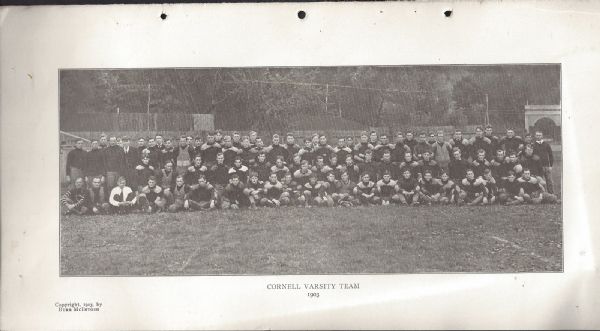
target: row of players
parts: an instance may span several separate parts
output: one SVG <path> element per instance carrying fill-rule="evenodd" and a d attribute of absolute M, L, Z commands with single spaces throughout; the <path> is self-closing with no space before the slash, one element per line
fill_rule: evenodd
<path fill-rule="evenodd" d="M 150 173 L 162 178 L 165 171 L 169 174 L 172 167 L 180 175 L 202 169 L 212 177 L 210 181 L 226 184 L 227 176 L 217 176 L 214 166 L 222 164 L 228 168 L 239 168 L 241 164 L 259 173 L 259 179 L 265 181 L 272 167 L 277 166 L 282 171 L 277 159 L 283 158 L 283 163 L 292 173 L 300 168 L 302 162 L 307 161 L 311 167 L 320 169 L 322 175 L 330 169 L 337 172 L 346 171 L 357 181 L 357 172 L 369 172 L 372 178 L 381 179 L 382 170 L 389 170 L 394 178 L 399 178 L 399 171 L 407 166 L 421 170 L 413 172 L 422 174 L 424 168 L 430 168 L 436 178 L 440 169 L 448 169 L 451 178 L 462 178 L 467 167 L 472 167 L 479 177 L 485 168 L 496 168 L 494 172 L 506 178 L 506 172 L 512 168 L 519 176 L 523 167 L 529 168 L 535 177 L 542 177 L 549 193 L 553 192 L 551 171 L 553 162 L 552 151 L 540 132 L 536 132 L 536 141 L 532 141 L 530 135 L 526 135 L 524 140 L 514 135 L 514 131 L 509 129 L 506 136 L 500 139 L 492 135 L 491 127 L 477 128 L 474 138 L 464 139 L 460 131 L 456 131 L 452 139 L 446 142 L 441 131 L 428 142 L 423 132 L 416 141 L 411 132 L 397 134 L 394 143 L 390 143 L 386 135 L 363 132 L 359 143 L 355 144 L 352 138 L 340 138 L 336 147 L 328 145 L 326 136 L 314 134 L 312 139 L 306 139 L 304 148 L 295 144 L 295 137 L 289 133 L 284 144 L 280 144 L 279 135 L 274 135 L 271 146 L 266 146 L 254 131 L 245 138 L 236 133 L 231 136 L 210 133 L 205 143 L 199 138 L 181 136 L 178 146 L 174 147 L 169 139 L 163 145 L 163 138 L 159 135 L 147 142 L 142 137 L 138 142 L 138 148 L 129 147 L 129 138 L 118 139 L 111 136 L 106 146 L 106 137 L 101 137 L 100 142 L 93 140 L 91 149 L 88 153 L 82 149 L 83 141 L 78 141 L 75 149 L 69 152 L 67 159 L 67 181 L 86 176 L 88 185 L 93 177 L 99 176 L 108 189 L 114 187 L 119 176 L 125 176 L 134 187 L 144 184 Z M 189 184 L 196 181 L 192 175 L 185 181 Z M 223 155 L 223 162 L 216 161 L 219 154 Z M 220 173 L 226 173 L 225 169 L 217 169 Z"/>
<path fill-rule="evenodd" d="M 181 175 L 177 176 L 173 187 L 161 188 L 153 175 L 149 177 L 146 185 L 135 191 L 128 187 L 126 179 L 122 176 L 117 180 L 118 185 L 111 190 L 107 202 L 99 176 L 95 177 L 89 189 L 84 188 L 83 178 L 76 179 L 73 189 L 66 192 L 61 199 L 66 214 L 98 214 L 110 212 L 122 214 L 134 211 L 153 212 L 191 210 L 255 208 L 259 206 L 271 207 L 288 206 L 341 206 L 350 207 L 356 205 L 387 205 L 391 203 L 407 205 L 432 204 L 450 204 L 485 205 L 497 202 L 509 205 L 525 203 L 539 204 L 557 202 L 557 197 L 547 192 L 537 177 L 532 176 L 529 169 L 524 169 L 519 179 L 513 170 L 509 170 L 506 179 L 496 181 L 490 169 L 485 169 L 481 177 L 476 177 L 474 169 L 466 169 L 465 178 L 456 182 L 451 179 L 445 171 L 441 173 L 440 179 L 433 178 L 431 170 L 425 170 L 421 178 L 413 178 L 410 169 L 403 170 L 401 179 L 393 180 L 390 171 L 385 171 L 381 179 L 375 182 L 371 180 L 369 173 L 362 173 L 358 183 L 353 182 L 347 172 L 342 172 L 338 181 L 333 171 L 327 173 L 324 180 L 319 180 L 317 175 L 307 168 L 308 164 L 303 162 L 304 172 L 292 174 L 287 171 L 281 181 L 273 171 L 265 182 L 260 181 L 257 173 L 251 172 L 247 184 L 243 182 L 238 174 L 233 174 L 226 186 L 212 185 L 203 174 L 198 176 L 197 183 L 188 186 Z"/>

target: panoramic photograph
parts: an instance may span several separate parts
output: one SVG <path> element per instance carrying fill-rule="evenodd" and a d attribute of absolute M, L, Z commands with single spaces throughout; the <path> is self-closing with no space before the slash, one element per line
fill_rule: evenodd
<path fill-rule="evenodd" d="M 490 65 L 190 68 L 102 69 L 64 69 L 58 71 L 60 112 L 60 185 L 57 189 L 60 203 L 60 276 L 145 276 L 462 273 L 563 272 L 561 92 L 561 66 L 557 64 Z"/>

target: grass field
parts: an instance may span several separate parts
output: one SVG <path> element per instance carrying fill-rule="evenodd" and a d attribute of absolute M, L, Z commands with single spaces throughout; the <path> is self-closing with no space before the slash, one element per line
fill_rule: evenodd
<path fill-rule="evenodd" d="M 536 206 L 438 207 L 399 207 L 313 208 L 309 209 L 290 207 L 270 209 L 231 211 L 192 212 L 173 214 L 166 213 L 149 215 L 137 214 L 121 216 L 69 216 L 61 218 L 61 275 L 188 275 L 211 274 L 313 274 L 336 273 L 412 273 L 435 272 L 529 272 L 562 270 L 562 235 L 561 204 Z"/>

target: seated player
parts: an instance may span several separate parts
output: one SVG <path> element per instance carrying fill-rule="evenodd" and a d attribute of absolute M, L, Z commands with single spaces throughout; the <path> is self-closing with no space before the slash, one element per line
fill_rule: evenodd
<path fill-rule="evenodd" d="M 146 156 L 143 156 L 140 163 L 135 167 L 136 171 L 136 180 L 132 184 L 137 191 L 140 192 L 142 188 L 147 182 L 150 177 L 155 175 L 155 169 L 151 162 L 150 157 Z"/>
<path fill-rule="evenodd" d="M 190 186 L 191 191 L 188 195 L 188 202 L 190 209 L 195 210 L 205 210 L 212 209 L 216 207 L 217 197 L 216 192 L 214 188 L 211 184 L 207 182 L 205 175 L 200 174 L 196 184 Z"/>
<path fill-rule="evenodd" d="M 378 205 L 381 200 L 376 194 L 377 188 L 374 182 L 370 181 L 370 176 L 367 172 L 361 175 L 361 181 L 355 186 L 354 190 L 354 194 L 357 198 L 360 204 L 366 206 Z"/>
<path fill-rule="evenodd" d="M 458 149 L 453 151 L 452 158 L 449 163 L 448 170 L 449 170 L 448 174 L 453 181 L 460 183 L 465 177 L 466 171 L 469 167 L 468 161 L 462 159 L 462 154 L 460 149 Z"/>
<path fill-rule="evenodd" d="M 289 171 L 292 175 L 292 177 L 294 173 L 301 168 L 301 166 L 302 160 L 300 155 L 296 154 L 295 153 L 292 157 L 292 159 L 291 163 L 287 166 L 289 170 Z"/>
<path fill-rule="evenodd" d="M 424 171 L 423 176 L 420 182 L 420 189 L 419 194 L 420 200 L 429 205 L 440 202 L 442 185 L 440 181 L 434 178 L 433 178 L 431 170 L 428 169 Z"/>
<path fill-rule="evenodd" d="M 264 185 L 264 195 L 261 201 L 261 205 L 269 207 L 278 207 L 283 204 L 284 205 L 289 204 L 289 197 L 283 195 L 283 185 L 279 181 L 276 173 L 270 173 L 268 181 Z"/>
<path fill-rule="evenodd" d="M 256 209 L 258 204 L 259 204 L 261 199 L 264 192 L 264 183 L 259 181 L 257 173 L 251 171 L 248 183 L 244 191 L 244 193 L 248 199 L 251 209 Z"/>
<path fill-rule="evenodd" d="M 539 156 L 534 153 L 534 149 L 532 144 L 526 145 L 522 154 L 520 155 L 519 162 L 523 167 L 529 169 L 531 173 L 531 176 L 535 177 L 540 183 L 546 189 L 546 183 L 543 177 L 543 168 L 541 164 L 541 160 Z"/>
<path fill-rule="evenodd" d="M 166 199 L 162 187 L 158 186 L 156 178 L 152 175 L 148 180 L 147 185 L 142 188 L 141 192 L 138 197 L 138 203 L 140 204 L 142 211 L 150 213 L 157 212 L 161 212 L 165 211 L 166 205 Z"/>
<path fill-rule="evenodd" d="M 117 181 L 117 186 L 112 189 L 109 196 L 109 201 L 112 212 L 119 214 L 125 214 L 131 212 L 136 204 L 137 199 L 135 194 L 130 187 L 126 186 L 126 179 L 123 177 L 119 177 Z"/>
<path fill-rule="evenodd" d="M 507 160 L 503 149 L 496 150 L 496 154 L 495 158 L 490 161 L 490 168 L 495 177 L 496 177 L 500 180 L 504 180 L 508 177 L 509 165 L 507 164 Z"/>
<path fill-rule="evenodd" d="M 248 171 L 249 171 L 248 167 L 242 164 L 242 158 L 239 156 L 235 156 L 234 159 L 232 167 L 229 170 L 230 180 L 233 174 L 234 174 L 238 176 L 239 177 L 239 181 L 245 184 L 247 183 L 248 177 Z"/>
<path fill-rule="evenodd" d="M 321 198 L 319 197 L 319 193 L 321 188 L 321 184 L 318 180 L 317 176 L 313 173 L 309 176 L 309 180 L 302 186 L 303 194 L 298 198 L 299 202 L 303 204 L 305 207 L 309 208 L 313 205 L 317 205 L 317 206 L 321 204 Z"/>
<path fill-rule="evenodd" d="M 500 203 L 507 205 L 513 205 L 520 204 L 524 202 L 524 191 L 521 183 L 516 180 L 516 175 L 514 171 L 510 170 L 508 172 L 506 180 L 502 181 L 502 184 L 500 188 L 499 199 Z"/>
<path fill-rule="evenodd" d="M 391 154 L 390 150 L 386 149 L 385 149 L 382 154 L 381 158 L 381 162 L 379 162 L 378 167 L 378 171 L 377 178 L 383 178 L 384 173 L 389 172 L 392 179 L 396 179 L 399 177 L 398 176 L 397 172 L 398 168 L 396 164 L 392 163 Z"/>
<path fill-rule="evenodd" d="M 336 203 L 342 206 L 346 207 L 350 207 L 354 206 L 357 202 L 354 196 L 354 189 L 356 185 L 353 181 L 351 181 L 347 172 L 341 172 L 340 179 L 337 184 L 337 191 L 332 197 Z"/>
<path fill-rule="evenodd" d="M 488 168 L 483 171 L 483 175 L 482 177 L 485 187 L 486 192 L 485 195 L 489 203 L 492 204 L 496 202 L 498 194 L 498 187 L 497 183 L 495 179 L 492 175 L 492 171 Z"/>
<path fill-rule="evenodd" d="M 352 155 L 348 155 L 346 158 L 345 163 L 345 170 L 348 174 L 350 180 L 356 183 L 360 180 L 360 171 L 359 167 L 355 162 Z"/>
<path fill-rule="evenodd" d="M 459 204 L 465 203 L 470 206 L 481 204 L 486 205 L 488 202 L 487 198 L 485 195 L 485 188 L 484 181 L 475 177 L 474 171 L 471 169 L 467 169 L 466 173 L 466 177 L 461 181 L 461 190 L 459 196 Z"/>
<path fill-rule="evenodd" d="M 540 182 L 536 177 L 531 176 L 531 172 L 530 169 L 524 169 L 521 177 L 517 181 L 520 183 L 524 193 L 523 198 L 525 203 L 533 204 L 550 203 L 554 203 L 558 200 L 555 195 L 546 192 Z"/>
<path fill-rule="evenodd" d="M 326 176 L 326 180 L 322 184 L 320 195 L 321 201 L 321 206 L 333 207 L 335 203 L 333 197 L 335 193 L 336 195 L 337 189 L 337 181 L 334 172 L 330 171 Z"/>
<path fill-rule="evenodd" d="M 91 182 L 91 186 L 88 190 L 90 199 L 89 200 L 88 209 L 94 214 L 98 214 L 107 213 L 109 210 L 109 204 L 106 200 L 106 197 L 104 188 L 101 184 L 101 177 L 94 177 Z"/>
<path fill-rule="evenodd" d="M 186 184 L 190 185 L 194 185 L 198 183 L 198 179 L 200 175 L 206 176 L 208 169 L 204 164 L 201 155 L 197 154 L 194 158 L 190 167 L 188 167 L 187 171 L 184 177 Z"/>
<path fill-rule="evenodd" d="M 405 171 L 405 170 L 409 170 L 413 178 L 417 177 L 417 168 L 419 165 L 418 161 L 414 160 L 412 152 L 405 152 L 403 161 L 399 163 L 399 172 L 402 177 Z"/>
<path fill-rule="evenodd" d="M 523 169 L 523 168 L 519 161 L 517 152 L 515 151 L 510 151 L 506 163 L 506 167 L 510 170 L 514 171 L 517 177 L 521 176 Z"/>
<path fill-rule="evenodd" d="M 169 198 L 171 197 L 171 187 L 175 186 L 175 182 L 177 174 L 173 169 L 173 162 L 169 160 L 164 163 L 164 166 L 160 173 L 160 177 L 158 183 L 163 189 L 166 197 Z"/>
<path fill-rule="evenodd" d="M 188 200 L 188 196 L 191 191 L 191 188 L 185 184 L 183 176 L 179 175 L 176 178 L 174 187 L 170 190 L 171 202 L 168 207 L 169 212 L 176 212 L 182 210 L 186 210 L 190 208 Z"/>
<path fill-rule="evenodd" d="M 418 161 L 417 172 L 418 174 L 417 179 L 420 179 L 426 171 L 430 172 L 433 178 L 438 178 L 441 169 L 437 162 L 432 159 L 432 152 L 429 150 L 424 150 L 421 155 L 422 155 L 422 160 Z"/>
<path fill-rule="evenodd" d="M 390 202 L 399 203 L 400 201 L 400 195 L 398 194 L 399 188 L 396 181 L 391 179 L 391 174 L 389 171 L 385 171 L 382 175 L 382 178 L 376 183 L 377 189 L 377 194 L 381 200 L 381 204 L 385 206 L 390 204 Z"/>
<path fill-rule="evenodd" d="M 267 181 L 270 174 L 271 170 L 270 164 L 267 162 L 266 157 L 266 153 L 262 152 L 257 153 L 256 161 L 252 167 L 252 171 L 258 174 L 258 177 L 260 181 Z"/>
<path fill-rule="evenodd" d="M 419 205 L 419 194 L 420 188 L 417 180 L 412 177 L 412 173 L 409 168 L 405 168 L 402 173 L 402 179 L 398 181 L 399 193 L 399 200 L 402 205 L 408 205 L 415 206 Z"/>
<path fill-rule="evenodd" d="M 249 201 L 247 197 L 244 193 L 245 188 L 244 184 L 240 180 L 239 175 L 233 174 L 230 179 L 230 183 L 225 187 L 221 204 L 221 209 L 239 209 L 243 207 L 247 207 L 250 205 Z"/>
<path fill-rule="evenodd" d="M 275 173 L 276 174 L 279 181 L 283 179 L 283 178 L 289 171 L 288 167 L 284 165 L 284 156 L 280 155 L 278 155 L 275 160 L 275 164 L 271 167 L 271 173 Z"/>
<path fill-rule="evenodd" d="M 339 164 L 337 155 L 334 153 L 332 153 L 327 164 L 327 165 L 331 170 L 334 174 L 336 180 L 339 180 L 340 178 L 342 166 Z"/>
<path fill-rule="evenodd" d="M 84 187 L 84 177 L 76 177 L 74 187 L 66 192 L 62 197 L 61 200 L 62 205 L 65 207 L 64 214 L 67 215 L 73 214 L 80 215 L 86 214 L 89 211 L 88 206 L 90 202 L 90 198 L 89 193 Z"/>
<path fill-rule="evenodd" d="M 440 192 L 440 197 L 439 201 L 443 204 L 456 203 L 458 198 L 459 189 L 457 185 L 452 181 L 447 173 L 443 171 L 440 176 L 440 181 L 441 185 Z"/>
<path fill-rule="evenodd" d="M 374 181 L 377 181 L 377 175 L 378 169 L 377 165 L 373 160 L 374 153 L 373 150 L 369 149 L 364 152 L 364 162 L 360 163 L 359 166 L 359 170 L 361 174 L 368 173 L 370 178 Z"/>
<path fill-rule="evenodd" d="M 285 204 L 291 206 L 296 205 L 297 200 L 299 193 L 297 190 L 297 183 L 292 179 L 292 174 L 288 172 L 285 175 L 282 181 L 282 199 L 283 201 L 285 196 L 289 201 Z"/>
<path fill-rule="evenodd" d="M 293 175 L 294 180 L 298 183 L 299 186 L 304 186 L 309 180 L 309 179 L 312 175 L 312 170 L 309 169 L 310 166 L 308 161 L 306 160 L 302 160 L 301 167 L 300 169 L 295 171 Z"/>
<path fill-rule="evenodd" d="M 490 168 L 491 164 L 486 158 L 486 153 L 484 149 L 479 149 L 477 152 L 475 157 L 471 163 L 471 168 L 474 172 L 476 178 L 479 178 L 483 176 L 484 170 Z"/>

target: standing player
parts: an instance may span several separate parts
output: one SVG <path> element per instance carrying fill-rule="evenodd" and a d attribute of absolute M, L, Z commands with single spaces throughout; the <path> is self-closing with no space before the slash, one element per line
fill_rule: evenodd
<path fill-rule="evenodd" d="M 506 152 L 514 151 L 516 153 L 522 149 L 524 145 L 524 143 L 521 137 L 515 136 L 515 132 L 512 128 L 508 128 L 506 132 L 506 136 L 501 139 L 499 143 L 502 149 Z"/>
<path fill-rule="evenodd" d="M 222 140 L 221 147 L 222 145 L 222 152 L 224 156 L 224 163 L 229 167 L 233 164 L 235 157 L 239 155 L 238 154 L 242 152 L 242 150 L 237 148 L 233 145 L 231 136 L 227 135 L 225 135 Z"/>
<path fill-rule="evenodd" d="M 475 136 L 470 140 L 471 148 L 471 153 L 472 151 L 471 158 L 476 160 L 479 150 L 484 150 L 487 157 L 492 155 L 491 140 L 485 137 L 483 129 L 481 127 L 477 127 L 475 132 Z"/>
<path fill-rule="evenodd" d="M 194 156 L 193 146 L 191 146 L 192 138 L 190 137 L 181 136 L 179 139 L 179 143 L 175 151 L 175 155 L 176 169 L 178 175 L 185 175 L 186 169 L 190 167 Z"/>
<path fill-rule="evenodd" d="M 209 175 L 210 181 L 214 186 L 217 196 L 217 203 L 220 204 L 221 199 L 224 188 L 228 184 L 229 180 L 229 169 L 224 163 L 224 157 L 223 153 L 218 153 L 216 157 L 216 163 L 210 169 Z"/>
<path fill-rule="evenodd" d="M 78 139 L 75 144 L 75 148 L 67 154 L 66 169 L 66 181 L 70 184 L 75 182 L 77 178 L 84 178 L 84 170 L 86 166 L 87 156 L 87 152 L 83 148 L 83 139 Z"/>
<path fill-rule="evenodd" d="M 450 161 L 450 154 L 452 151 L 452 147 L 449 143 L 444 140 L 444 132 L 441 130 L 437 132 L 436 142 L 432 144 L 433 158 L 438 164 L 442 169 L 447 169 Z"/>
<path fill-rule="evenodd" d="M 88 208 L 93 214 L 97 214 L 106 213 L 109 211 L 109 204 L 106 200 L 106 196 L 104 188 L 101 184 L 101 179 L 98 177 L 94 177 L 92 180 L 92 184 L 88 190 L 89 194 L 89 198 Z"/>
<path fill-rule="evenodd" d="M 554 188 L 552 174 L 552 169 L 554 161 L 552 149 L 548 143 L 544 141 L 543 134 L 541 131 L 535 131 L 535 142 L 533 145 L 533 153 L 539 157 L 544 179 L 545 179 L 547 191 L 551 194 L 554 194 Z"/>
<path fill-rule="evenodd" d="M 469 167 L 468 161 L 462 159 L 462 154 L 460 149 L 453 151 L 453 158 L 449 164 L 449 174 L 450 178 L 457 182 L 461 182 L 464 177 L 465 179 L 466 172 Z"/>
<path fill-rule="evenodd" d="M 274 164 L 278 157 L 282 157 L 284 161 L 289 159 L 290 156 L 287 148 L 281 144 L 280 137 L 277 133 L 272 136 L 272 143 L 269 149 L 268 159 L 271 164 Z"/>
<path fill-rule="evenodd" d="M 431 147 L 427 141 L 427 136 L 425 132 L 420 132 L 419 135 L 417 143 L 414 147 L 413 154 L 415 160 L 421 160 L 423 156 L 424 153 L 431 153 Z"/>
<path fill-rule="evenodd" d="M 359 166 L 360 173 L 365 174 L 363 173 L 368 173 L 370 178 L 374 181 L 377 181 L 377 177 L 378 169 L 377 165 L 373 161 L 373 157 L 374 153 L 373 150 L 369 149 L 365 151 L 364 156 L 364 162 L 360 163 Z"/>
<path fill-rule="evenodd" d="M 390 174 L 391 178 L 395 179 L 399 177 L 398 174 L 398 169 L 397 165 L 393 164 L 392 161 L 391 157 L 391 153 L 389 150 L 385 150 L 382 155 L 381 162 L 379 163 L 378 168 L 377 178 L 383 178 L 384 173 L 388 172 Z"/>
<path fill-rule="evenodd" d="M 353 153 L 354 160 L 359 163 L 364 162 L 365 155 L 364 154 L 367 150 L 372 148 L 373 147 L 369 142 L 369 138 L 366 131 L 363 131 L 360 136 L 360 142 L 356 145 L 354 146 Z"/>
<path fill-rule="evenodd" d="M 299 152 L 300 148 L 295 142 L 295 138 L 293 134 L 291 133 L 287 133 L 286 138 L 286 143 L 285 147 L 287 151 L 288 156 L 286 160 L 287 164 L 292 162 L 292 158 Z"/>
<path fill-rule="evenodd" d="M 337 155 L 337 159 L 341 162 L 345 160 L 348 155 L 352 155 L 352 149 L 348 144 L 347 146 L 346 140 L 342 137 L 338 139 L 337 145 L 334 149 L 333 152 Z"/>
<path fill-rule="evenodd" d="M 315 155 L 313 151 L 312 143 L 310 139 L 306 138 L 305 140 L 304 138 L 304 146 L 303 148 L 299 150 L 298 154 L 301 156 L 301 160 L 303 161 L 307 161 L 311 166 L 314 162 Z"/>
<path fill-rule="evenodd" d="M 88 180 L 88 186 L 92 186 L 93 177 L 99 177 L 102 185 L 105 181 L 105 164 L 104 153 L 99 147 L 97 139 L 91 142 L 91 149 L 86 155 L 86 160 L 85 173 Z"/>
<path fill-rule="evenodd" d="M 129 182 L 134 182 L 136 177 L 136 170 L 135 168 L 141 158 L 141 153 L 140 155 L 139 150 L 130 146 L 130 141 L 129 137 L 125 136 L 122 139 L 124 159 L 123 175 Z"/>
<path fill-rule="evenodd" d="M 112 189 L 113 187 L 117 185 L 117 180 L 123 170 L 125 163 L 125 156 L 122 148 L 116 145 L 116 137 L 113 136 L 109 138 L 109 146 L 103 150 L 104 154 L 105 161 L 106 177 L 106 184 L 108 189 Z"/>
<path fill-rule="evenodd" d="M 125 214 L 132 211 L 137 202 L 137 198 L 135 194 L 130 187 L 127 186 L 125 177 L 119 177 L 117 181 L 117 186 L 112 189 L 110 193 L 109 198 L 110 207 L 113 213 L 121 214 Z"/>
<path fill-rule="evenodd" d="M 65 207 L 64 214 L 66 215 L 73 214 L 82 215 L 88 213 L 88 207 L 90 200 L 89 193 L 84 187 L 84 179 L 81 177 L 77 177 L 74 181 L 74 187 L 66 192 L 62 197 L 61 200 L 62 205 Z"/>
<path fill-rule="evenodd" d="M 222 152 L 221 146 L 215 140 L 215 136 L 213 132 L 210 132 L 207 136 L 207 141 L 202 145 L 200 149 L 204 160 L 208 166 L 213 166 L 216 162 L 217 154 Z"/>

